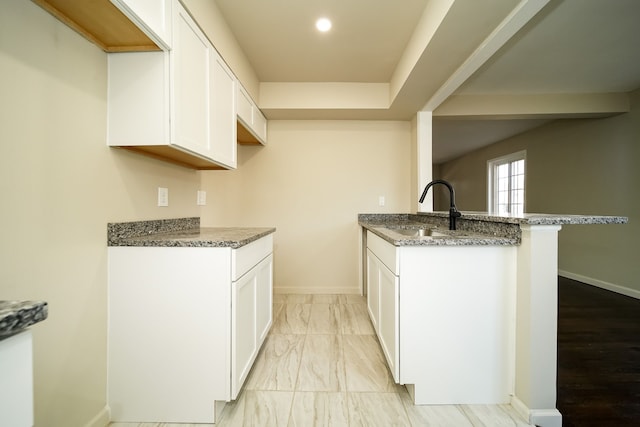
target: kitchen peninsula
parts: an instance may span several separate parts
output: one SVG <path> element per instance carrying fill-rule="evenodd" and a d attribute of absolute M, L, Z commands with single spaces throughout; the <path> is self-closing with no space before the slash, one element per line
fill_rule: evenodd
<path fill-rule="evenodd" d="M 236 399 L 272 324 L 273 248 L 273 234 L 276 228 L 200 228 L 199 218 L 176 219 L 108 224 L 109 287 L 108 326 L 108 399 L 112 421 L 125 422 L 212 423 L 217 421 L 226 402 Z"/>
<path fill-rule="evenodd" d="M 416 404 L 511 404 L 532 424 L 548 427 L 560 427 L 563 419 L 556 407 L 557 305 L 557 234 L 563 224 L 620 224 L 628 222 L 626 217 L 529 214 L 518 216 L 499 216 L 477 212 L 462 212 L 455 231 L 447 228 L 449 212 L 423 212 L 416 214 L 361 214 L 358 218 L 362 235 L 362 271 L 369 312 L 395 381 L 406 386 Z"/>

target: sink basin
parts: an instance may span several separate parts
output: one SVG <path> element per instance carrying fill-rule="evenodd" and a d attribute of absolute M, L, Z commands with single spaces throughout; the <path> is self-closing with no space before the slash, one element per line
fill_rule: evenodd
<path fill-rule="evenodd" d="M 413 237 L 445 237 L 450 235 L 439 231 L 433 228 L 388 228 L 395 232 L 406 236 Z"/>

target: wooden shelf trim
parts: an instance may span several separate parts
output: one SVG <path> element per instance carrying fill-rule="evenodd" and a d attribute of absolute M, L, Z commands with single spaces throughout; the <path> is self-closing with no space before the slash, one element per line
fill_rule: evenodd
<path fill-rule="evenodd" d="M 157 51 L 161 49 L 114 5 L 108 0 L 31 0 L 55 17 L 106 52 L 147 51 Z"/>

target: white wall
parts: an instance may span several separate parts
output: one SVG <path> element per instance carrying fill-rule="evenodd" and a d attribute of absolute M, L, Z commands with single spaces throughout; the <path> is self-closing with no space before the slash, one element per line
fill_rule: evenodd
<path fill-rule="evenodd" d="M 200 182 L 199 173 L 106 146 L 106 54 L 28 0 L 1 0 L 0 5 L 0 182 L 1 205 L 0 212 L 0 300 L 46 300 L 49 304 L 49 319 L 34 326 L 35 421 L 37 426 L 58 427 L 82 426 L 100 413 L 106 405 L 106 283 L 106 222 L 194 216 L 200 215 L 194 196 Z M 170 189 L 170 208 L 156 208 L 156 192 L 159 185 Z"/>
<path fill-rule="evenodd" d="M 575 214 L 618 215 L 630 217 L 627 225 L 580 225 L 564 226 L 559 235 L 559 269 L 582 281 L 611 289 L 640 298 L 640 268 L 636 237 L 640 235 L 640 170 L 638 163 L 640 159 L 640 90 L 630 93 L 631 111 L 614 117 L 598 119 L 559 120 L 481 149 L 439 166 L 437 178 L 450 180 L 456 188 L 456 202 L 460 210 L 486 210 L 486 160 L 527 149 L 526 212 Z M 444 199 L 440 198 L 438 208 L 445 210 Z"/>
<path fill-rule="evenodd" d="M 406 212 L 410 209 L 411 127 L 409 122 L 355 121 L 269 121 L 268 142 L 266 147 L 240 147 L 237 171 L 203 171 L 203 187 L 208 193 L 207 205 L 201 219 L 203 225 L 275 226 L 277 230 L 275 237 L 275 292 L 344 293 L 360 292 L 358 277 L 358 236 L 357 213 Z M 378 206 L 379 196 L 385 196 L 385 207 Z"/>

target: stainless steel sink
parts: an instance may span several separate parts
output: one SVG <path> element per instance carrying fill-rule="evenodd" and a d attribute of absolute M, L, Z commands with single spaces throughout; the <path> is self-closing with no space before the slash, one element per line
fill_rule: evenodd
<path fill-rule="evenodd" d="M 445 237 L 450 235 L 439 231 L 433 228 L 389 228 L 389 229 L 395 232 L 406 236 L 413 237 Z"/>

